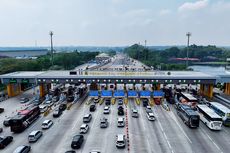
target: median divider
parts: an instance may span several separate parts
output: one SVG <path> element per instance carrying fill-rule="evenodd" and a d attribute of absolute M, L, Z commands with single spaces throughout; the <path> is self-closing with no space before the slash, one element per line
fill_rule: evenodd
<path fill-rule="evenodd" d="M 72 108 L 73 103 L 68 103 L 67 106 L 67 110 L 70 110 L 71 106 Z"/>
<path fill-rule="evenodd" d="M 113 97 L 112 99 L 111 102 L 112 100 L 112 105 L 114 105 L 116 101 L 115 97 L 114 99 Z"/>
<path fill-rule="evenodd" d="M 136 104 L 139 105 L 140 105 L 140 99 L 139 98 L 135 98 Z"/>
<path fill-rule="evenodd" d="M 124 101 L 125 105 L 129 104 L 128 103 L 128 98 L 125 98 Z"/>
<path fill-rule="evenodd" d="M 149 99 L 150 106 L 154 106 L 155 102 L 154 104 L 154 99 L 152 98 Z"/>
<path fill-rule="evenodd" d="M 100 105 L 102 105 L 104 101 L 104 98 L 101 98 L 99 102 Z"/>

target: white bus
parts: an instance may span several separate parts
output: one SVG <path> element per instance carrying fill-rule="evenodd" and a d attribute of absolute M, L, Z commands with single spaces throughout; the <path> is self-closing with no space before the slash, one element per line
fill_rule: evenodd
<path fill-rule="evenodd" d="M 210 102 L 210 108 L 212 108 L 218 115 L 222 117 L 223 123 L 225 126 L 230 126 L 230 109 L 223 105 L 219 103 L 215 102 Z"/>
<path fill-rule="evenodd" d="M 206 105 L 197 105 L 199 116 L 200 114 L 200 120 L 206 124 L 210 129 L 215 130 L 221 130 L 222 126 L 222 119 L 219 115 L 215 113 L 215 111 L 210 108 Z"/>

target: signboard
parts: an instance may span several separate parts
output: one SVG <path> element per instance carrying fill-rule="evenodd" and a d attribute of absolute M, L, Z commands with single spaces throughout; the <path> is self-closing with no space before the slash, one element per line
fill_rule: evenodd
<path fill-rule="evenodd" d="M 98 90 L 90 90 L 89 92 L 89 96 L 92 97 L 98 97 L 99 95 L 99 94 Z"/>
<path fill-rule="evenodd" d="M 133 98 L 138 96 L 137 91 L 131 90 L 129 90 L 128 93 L 128 97 L 133 97 Z"/>
<path fill-rule="evenodd" d="M 164 92 L 160 90 L 158 91 L 154 91 L 153 93 L 153 97 L 163 97 L 164 96 Z"/>
<path fill-rule="evenodd" d="M 21 83 L 29 83 L 29 79 L 22 79 Z"/>
<path fill-rule="evenodd" d="M 101 97 L 112 97 L 112 91 L 110 90 L 102 90 L 101 93 Z"/>
<path fill-rule="evenodd" d="M 125 93 L 124 90 L 115 90 L 114 93 L 114 97 L 125 97 Z"/>
<path fill-rule="evenodd" d="M 150 98 L 151 95 L 151 91 L 147 90 L 143 91 L 140 91 L 140 97 L 145 98 Z"/>
<path fill-rule="evenodd" d="M 10 79 L 9 82 L 12 83 L 17 83 L 17 80 L 15 79 Z"/>

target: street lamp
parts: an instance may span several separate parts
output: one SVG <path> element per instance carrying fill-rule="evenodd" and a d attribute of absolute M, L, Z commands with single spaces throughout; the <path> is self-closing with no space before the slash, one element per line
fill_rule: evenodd
<path fill-rule="evenodd" d="M 52 65 L 53 67 L 53 32 L 51 30 L 49 34 L 50 35 L 51 47 L 51 55 Z"/>
<path fill-rule="evenodd" d="M 187 32 L 186 35 L 188 37 L 187 46 L 187 55 L 186 64 L 186 68 L 188 68 L 188 56 L 189 46 L 189 42 L 191 34 L 190 32 Z"/>

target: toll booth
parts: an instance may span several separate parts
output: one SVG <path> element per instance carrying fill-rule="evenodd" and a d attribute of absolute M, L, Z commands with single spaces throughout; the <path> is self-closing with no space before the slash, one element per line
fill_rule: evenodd
<path fill-rule="evenodd" d="M 150 98 L 151 96 L 151 91 L 147 90 L 143 91 L 140 91 L 140 98 Z"/>
<path fill-rule="evenodd" d="M 106 98 L 111 98 L 112 96 L 112 90 L 102 90 L 101 93 L 101 97 L 105 98 L 108 97 Z"/>
<path fill-rule="evenodd" d="M 153 94 L 154 101 L 156 105 L 160 105 L 161 103 L 162 98 L 164 98 L 164 92 L 160 90 L 156 91 L 154 91 Z"/>
<path fill-rule="evenodd" d="M 114 93 L 114 98 L 121 98 L 125 97 L 125 91 L 123 90 L 115 90 Z"/>
<path fill-rule="evenodd" d="M 133 90 L 129 90 L 128 93 L 128 98 L 134 98 L 138 97 L 138 95 L 137 91 Z"/>
<path fill-rule="evenodd" d="M 97 90 L 90 90 L 89 93 L 89 97 L 96 98 L 100 97 L 99 96 L 99 91 Z"/>

